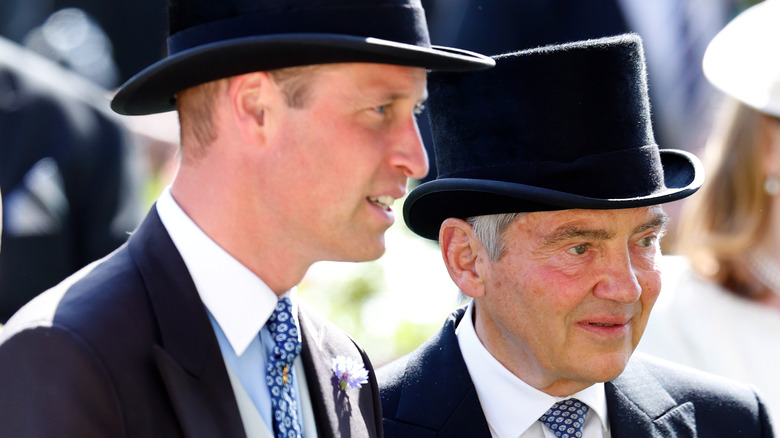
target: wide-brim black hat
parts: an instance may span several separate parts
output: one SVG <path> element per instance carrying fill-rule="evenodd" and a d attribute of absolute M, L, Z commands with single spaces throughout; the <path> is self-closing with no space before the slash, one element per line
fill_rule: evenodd
<path fill-rule="evenodd" d="M 419 0 L 303 0 L 241 1 L 171 0 L 169 10 L 168 56 L 135 75 L 120 88 L 112 101 L 112 109 L 121 114 L 146 114 L 169 111 L 175 108 L 174 94 L 187 88 L 214 80 L 244 73 L 304 65 L 346 62 L 366 62 L 421 67 L 433 70 L 464 71 L 488 68 L 494 65 L 494 59 L 468 51 L 431 45 L 423 9 Z"/>
<path fill-rule="evenodd" d="M 437 178 L 413 189 L 404 204 L 404 219 L 412 231 L 426 238 L 437 239 L 441 223 L 448 217 L 462 218 L 489 214 L 577 209 L 619 209 L 649 206 L 677 200 L 693 194 L 703 183 L 703 168 L 697 157 L 685 151 L 658 148 L 652 130 L 643 51 L 640 38 L 635 33 L 613 37 L 545 47 L 497 56 L 495 68 L 480 73 L 430 73 L 428 105 L 438 173 Z"/>

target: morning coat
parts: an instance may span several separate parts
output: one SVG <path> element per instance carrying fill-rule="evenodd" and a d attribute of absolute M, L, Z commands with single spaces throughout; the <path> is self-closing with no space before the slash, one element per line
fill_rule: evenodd
<path fill-rule="evenodd" d="M 154 209 L 124 246 L 107 257 L 87 267 L 26 305 L 0 333 L 0 438 L 9 437 L 140 437 L 209 437 L 220 438 L 246 436 L 235 397 L 211 323 L 183 261 Z M 299 315 L 303 341 L 302 358 L 319 437 L 382 437 L 377 381 L 367 355 L 349 336 L 302 306 Z M 340 390 L 331 368 L 331 359 L 339 354 L 362 360 L 369 371 L 369 383 L 358 389 Z"/>
<path fill-rule="evenodd" d="M 765 405 L 751 387 L 679 366 L 643 355 L 635 354 L 622 374 L 605 385 L 612 438 L 725 437 L 774 437 Z M 385 436 L 389 438 L 467 437 L 471 438 L 492 437 L 458 343 L 455 330 L 466 309 L 462 308 L 450 315 L 442 329 L 416 350 L 378 370 Z"/>

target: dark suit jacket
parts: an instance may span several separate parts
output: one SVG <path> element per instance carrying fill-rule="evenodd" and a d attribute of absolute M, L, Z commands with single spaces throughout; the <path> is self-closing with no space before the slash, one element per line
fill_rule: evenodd
<path fill-rule="evenodd" d="M 103 260 L 93 264 L 31 302 L 12 318 L 0 334 L 0 437 L 220 437 L 245 437 L 243 426 L 221 353 L 206 311 L 182 260 L 154 208 L 127 244 Z M 302 355 L 319 437 L 369 436 L 381 437 L 381 416 L 376 379 L 367 356 L 348 335 L 302 308 L 299 314 L 303 339 Z M 361 388 L 341 391 L 331 369 L 331 358 L 340 354 L 362 359 L 370 371 L 369 383 Z"/>
<path fill-rule="evenodd" d="M 766 408 L 755 392 L 747 386 L 636 354 L 624 372 L 616 380 L 605 383 L 612 438 L 675 437 L 773 437 L 772 429 Z M 454 329 L 462 317 L 465 309 L 460 309 L 449 317 L 441 331 L 412 353 L 378 370 L 386 437 L 467 437 L 474 438 L 491 436 L 475 389 L 460 351 Z"/>

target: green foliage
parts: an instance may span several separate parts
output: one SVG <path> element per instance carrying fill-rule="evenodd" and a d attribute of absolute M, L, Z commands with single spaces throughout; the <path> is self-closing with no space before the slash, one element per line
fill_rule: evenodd
<path fill-rule="evenodd" d="M 454 301 L 443 301 L 437 306 L 428 305 L 422 311 L 425 319 L 414 318 L 413 311 L 419 314 L 421 310 L 412 308 L 414 304 L 407 296 L 415 293 L 408 291 L 387 290 L 391 279 L 387 279 L 382 261 L 364 263 L 321 263 L 313 268 L 298 288 L 300 298 L 324 317 L 354 337 L 370 356 L 375 367 L 380 366 L 415 349 L 436 331 L 443 323 L 446 316 L 454 306 Z"/>

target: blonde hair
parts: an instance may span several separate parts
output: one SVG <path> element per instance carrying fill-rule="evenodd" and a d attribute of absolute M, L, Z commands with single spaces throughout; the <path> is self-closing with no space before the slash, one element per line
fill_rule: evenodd
<path fill-rule="evenodd" d="M 706 146 L 703 161 L 707 171 L 706 180 L 699 193 L 691 197 L 682 208 L 675 249 L 689 258 L 693 267 L 699 274 L 716 282 L 738 295 L 751 295 L 744 273 L 744 262 L 747 251 L 762 239 L 767 229 L 771 197 L 763 190 L 766 174 L 763 164 L 768 137 L 766 125 L 773 119 L 733 99 L 724 102 L 715 124 L 716 128 Z"/>

